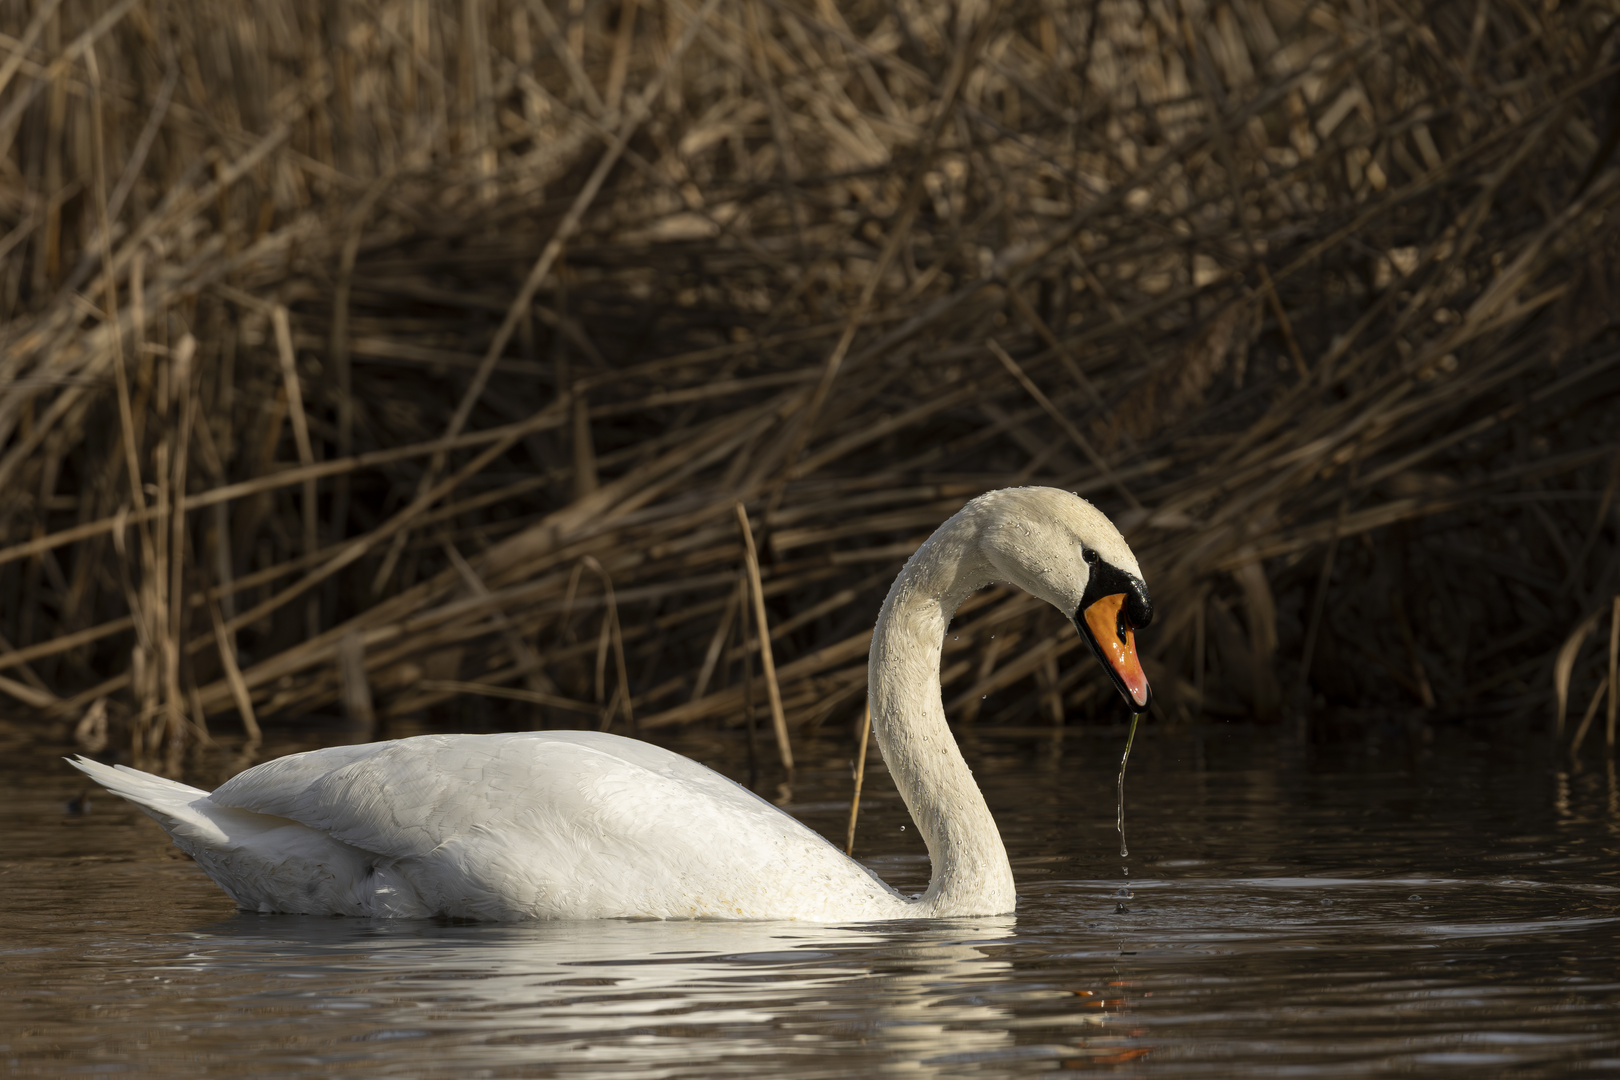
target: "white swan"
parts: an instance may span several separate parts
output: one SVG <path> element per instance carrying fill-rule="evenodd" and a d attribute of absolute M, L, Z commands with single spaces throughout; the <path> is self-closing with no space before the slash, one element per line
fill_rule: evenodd
<path fill-rule="evenodd" d="M 1003 914 L 1015 908 L 1014 880 L 998 830 L 946 723 L 938 678 L 943 637 L 954 611 L 971 593 L 995 581 L 1011 581 L 1071 616 L 1134 709 L 1144 710 L 1150 699 L 1131 631 L 1151 621 L 1151 605 L 1139 566 L 1117 529 L 1086 500 L 1054 488 L 993 491 L 972 501 L 937 530 L 908 561 L 883 603 L 870 648 L 869 689 L 873 728 L 893 778 L 928 847 L 934 872 L 926 893 L 907 898 L 789 815 L 717 773 L 669 750 L 609 734 L 579 731 L 427 736 L 293 754 L 246 770 L 211 793 L 158 777 L 80 758 L 73 765 L 150 814 L 243 909 L 273 912 L 494 920 L 637 917 L 843 921 Z"/>

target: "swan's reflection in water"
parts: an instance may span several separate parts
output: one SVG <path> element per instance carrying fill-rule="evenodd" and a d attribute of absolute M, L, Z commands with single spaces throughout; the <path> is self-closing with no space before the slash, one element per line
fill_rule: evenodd
<path fill-rule="evenodd" d="M 981 999 L 1011 974 L 1011 964 L 987 955 L 987 947 L 1011 942 L 1014 918 L 833 927 L 794 923 L 562 922 L 491 926 L 242 915 L 195 935 L 195 948 L 170 968 L 169 975 L 240 986 L 236 973 L 251 977 L 255 988 L 232 1004 L 258 1011 L 268 1007 L 310 1028 L 306 1042 L 326 1043 L 320 1053 L 330 1061 L 374 1056 L 385 1041 L 396 1058 L 414 1040 L 438 1070 L 545 1064 L 548 1074 L 632 1075 L 760 1075 L 770 1059 L 816 1065 L 868 1074 L 899 1070 L 924 1078 L 1013 1053 L 1012 1013 Z"/>

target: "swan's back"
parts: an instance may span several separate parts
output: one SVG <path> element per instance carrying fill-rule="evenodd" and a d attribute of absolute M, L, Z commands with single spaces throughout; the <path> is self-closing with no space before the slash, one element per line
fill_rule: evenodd
<path fill-rule="evenodd" d="M 261 910 L 491 919 L 640 917 L 671 918 L 796 918 L 823 921 L 894 916 L 903 899 L 798 821 L 718 773 L 661 747 L 604 733 L 560 732 L 430 736 L 293 754 L 247 770 L 208 795 L 189 788 L 167 801 L 119 790 L 153 815 L 243 907 Z M 212 828 L 187 821 L 187 814 L 205 819 Z"/>

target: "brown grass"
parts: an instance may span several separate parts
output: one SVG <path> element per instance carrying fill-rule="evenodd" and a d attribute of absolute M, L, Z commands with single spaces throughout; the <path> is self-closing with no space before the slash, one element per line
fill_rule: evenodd
<path fill-rule="evenodd" d="M 789 731 L 860 717 L 867 635 L 888 579 L 930 528 L 980 491 L 1021 482 L 1061 485 L 1093 498 L 1123 525 L 1164 613 L 1143 639 L 1165 717 L 1330 715 L 1317 706 L 1551 721 L 1553 652 L 1616 592 L 1620 358 L 1615 327 L 1620 76 L 1611 5 L 1208 3 L 841 4 L 792 0 L 220 2 L 42 2 L 0 9 L 0 692 L 60 736 L 100 698 L 136 758 L 174 768 L 222 719 L 375 713 L 383 724 L 457 701 L 454 721 L 474 726 L 736 724 L 779 708 Z M 964 610 L 946 645 L 946 702 L 960 723 L 1019 724 L 1118 712 L 1071 628 L 1023 595 L 992 589 Z M 1558 696 L 1584 702 L 1610 663 L 1572 657 Z M 759 544 L 760 605 L 745 578 L 738 501 Z M 754 687 L 761 636 L 778 660 L 770 695 Z"/>

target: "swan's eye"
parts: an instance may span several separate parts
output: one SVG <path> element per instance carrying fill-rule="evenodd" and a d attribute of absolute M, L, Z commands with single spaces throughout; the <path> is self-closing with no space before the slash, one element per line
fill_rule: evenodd
<path fill-rule="evenodd" d="M 1082 555 L 1083 559 L 1088 565 L 1095 566 L 1099 560 L 1099 555 L 1095 550 L 1087 549 L 1083 549 Z"/>

